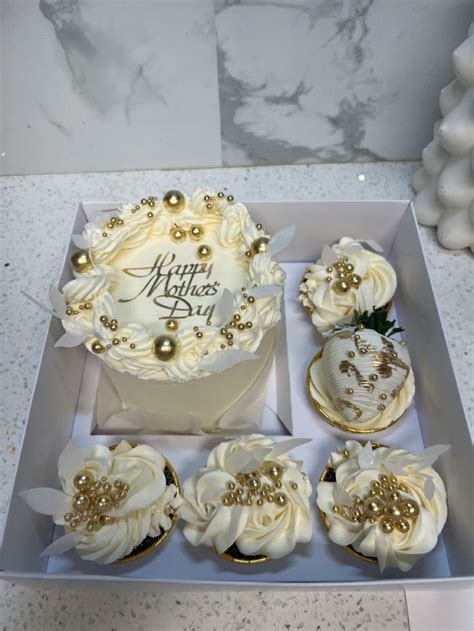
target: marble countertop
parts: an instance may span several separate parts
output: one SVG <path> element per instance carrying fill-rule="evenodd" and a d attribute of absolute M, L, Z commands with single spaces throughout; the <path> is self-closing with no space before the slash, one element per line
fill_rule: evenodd
<path fill-rule="evenodd" d="M 44 337 L 49 317 L 19 293 L 24 290 L 41 302 L 47 302 L 48 284 L 57 282 L 78 201 L 139 198 L 169 188 L 178 188 L 188 191 L 208 181 L 241 200 L 407 199 L 411 198 L 410 177 L 419 164 L 411 162 L 239 168 L 4 177 L 0 179 L 1 262 L 2 286 L 0 302 L 7 326 L 2 332 L 2 351 L 0 355 L 1 392 L 4 403 L 0 412 L 0 422 L 4 439 L 0 446 L 0 517 L 2 526 Z M 405 598 L 401 590 L 343 592 L 335 590 L 322 592 L 294 590 L 259 592 L 212 591 L 204 593 L 185 591 L 172 594 L 166 591 L 116 588 L 103 594 L 84 586 L 72 589 L 15 584 L 3 581 L 0 608 L 0 621 L 5 628 L 94 629 L 156 629 L 158 615 L 161 621 L 159 629 L 250 629 L 256 619 L 263 628 L 283 628 L 400 629 L 409 628 Z M 474 398 L 471 382 L 474 339 L 470 327 L 474 286 L 471 255 L 467 251 L 451 252 L 440 248 L 433 229 L 421 228 L 421 237 L 471 428 L 474 420 Z"/>

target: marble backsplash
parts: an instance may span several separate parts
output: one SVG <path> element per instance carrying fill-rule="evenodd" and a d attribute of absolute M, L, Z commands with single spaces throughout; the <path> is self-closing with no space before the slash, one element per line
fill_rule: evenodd
<path fill-rule="evenodd" d="M 1 0 L 1 87 L 0 174 L 73 172 L 193 167 L 417 159 L 432 135 L 432 126 L 439 116 L 438 91 L 451 80 L 450 54 L 465 37 L 474 7 L 471 0 Z"/>

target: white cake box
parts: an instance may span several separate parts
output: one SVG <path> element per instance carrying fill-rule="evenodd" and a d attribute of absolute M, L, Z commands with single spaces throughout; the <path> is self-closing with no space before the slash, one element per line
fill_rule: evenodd
<path fill-rule="evenodd" d="M 92 434 L 95 396 L 93 374 L 98 362 L 82 346 L 71 349 L 53 348 L 63 331 L 60 322 L 54 317 L 48 330 L 20 456 L 4 534 L 0 565 L 6 578 L 64 579 L 218 585 L 235 584 L 240 586 L 289 584 L 301 586 L 409 584 L 415 582 L 440 582 L 472 579 L 474 562 L 472 539 L 472 454 L 471 441 L 442 326 L 425 263 L 412 207 L 407 201 L 376 201 L 368 202 L 343 202 L 247 203 L 253 218 L 267 225 L 273 233 L 293 222 L 297 227 L 296 236 L 281 258 L 287 274 L 284 309 L 285 348 L 280 348 L 277 358 L 278 369 L 271 372 L 264 431 L 278 438 L 291 435 L 313 439 L 291 453 L 304 461 L 304 468 L 315 487 L 331 450 L 351 436 L 328 425 L 313 409 L 305 391 L 305 371 L 312 357 L 320 349 L 321 341 L 296 298 L 300 278 L 307 263 L 319 257 L 323 244 L 336 242 L 343 235 L 378 241 L 396 270 L 399 284 L 395 297 L 393 313 L 404 328 L 416 380 L 416 401 L 396 426 L 371 436 L 372 440 L 418 452 L 425 446 L 447 442 L 453 447 L 434 465 L 446 483 L 449 509 L 447 523 L 434 551 L 418 562 L 408 574 L 393 569 L 380 574 L 377 566 L 356 559 L 329 541 L 312 497 L 314 526 L 312 542 L 298 546 L 291 556 L 256 566 L 242 566 L 225 562 L 203 546 L 194 549 L 182 536 L 180 522 L 157 553 L 130 564 L 102 566 L 81 560 L 73 550 L 61 556 L 42 558 L 40 553 L 62 529 L 56 531 L 50 517 L 33 513 L 17 495 L 22 490 L 42 486 L 58 488 L 57 458 L 71 436 L 80 446 L 96 441 L 110 446 L 125 437 L 137 441 L 137 436 Z M 223 437 L 155 435 L 140 435 L 139 440 L 156 446 L 173 464 L 181 481 L 206 462 L 208 451 Z M 81 206 L 72 231 L 79 233 L 86 219 Z M 70 278 L 69 265 L 64 266 L 60 287 Z M 100 209 L 116 208 L 116 203 L 100 203 Z M 71 243 L 68 254 L 75 248 Z"/>

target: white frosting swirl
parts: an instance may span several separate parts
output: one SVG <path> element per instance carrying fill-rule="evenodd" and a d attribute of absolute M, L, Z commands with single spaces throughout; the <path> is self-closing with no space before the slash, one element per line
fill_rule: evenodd
<path fill-rule="evenodd" d="M 211 451 L 206 467 L 199 470 L 183 484 L 183 503 L 179 509 L 179 516 L 186 521 L 184 536 L 195 546 L 202 544 L 213 547 L 221 554 L 235 544 L 242 554 L 249 556 L 264 555 L 276 559 L 291 553 L 297 543 L 311 540 L 312 528 L 309 500 L 312 490 L 308 477 L 300 471 L 301 463 L 291 460 L 287 453 L 271 455 L 278 445 L 270 438 L 256 434 L 222 443 Z M 258 500 L 254 497 L 249 506 L 244 501 L 225 506 L 222 498 L 229 490 L 229 485 L 239 485 L 241 465 L 249 467 L 256 466 L 251 476 L 258 476 L 261 485 L 275 481 L 265 476 L 265 468 L 274 464 L 282 468 L 278 488 L 274 488 L 275 495 L 285 495 L 283 505 L 275 501 Z"/>
<path fill-rule="evenodd" d="M 104 475 L 112 484 L 117 480 L 129 485 L 128 496 L 118 507 L 106 513 L 114 519 L 96 531 L 88 532 L 85 528 L 85 524 L 81 524 L 79 532 L 82 533 L 75 546 L 80 556 L 84 559 L 103 564 L 109 564 L 130 554 L 147 536 L 156 537 L 163 531 L 169 530 L 172 524 L 171 516 L 180 503 L 179 491 L 174 484 L 167 484 L 164 472 L 167 463 L 161 454 L 150 446 L 142 444 L 134 448 L 124 440 L 112 451 L 101 445 L 95 445 L 82 450 L 85 461 L 84 469 L 91 472 L 96 480 L 100 480 Z M 73 477 L 64 477 L 60 472 L 60 479 L 63 490 L 72 499 L 77 492 L 73 483 Z M 60 516 L 54 521 L 70 530 L 64 518 Z"/>
<path fill-rule="evenodd" d="M 215 236 L 215 247 L 236 252 L 236 264 L 249 271 L 245 291 L 251 296 L 251 289 L 264 285 L 283 286 L 285 275 L 278 263 L 268 255 L 257 255 L 249 261 L 246 253 L 255 239 L 263 234 L 252 221 L 245 206 L 237 204 L 210 188 L 200 188 L 189 199 L 185 198 L 185 207 L 177 214 L 169 213 L 157 199 L 153 207 L 142 205 L 125 204 L 110 216 L 101 216 L 86 224 L 83 235 L 91 245 L 89 252 L 94 268 L 66 284 L 63 290 L 66 302 L 73 307 L 77 304 L 80 310 L 73 308 L 63 319 L 64 328 L 68 331 L 87 335 L 86 346 L 90 351 L 98 341 L 105 349 L 98 357 L 116 370 L 132 374 L 140 378 L 183 382 L 209 375 L 202 363 L 204 356 L 228 351 L 227 347 L 222 349 L 222 321 L 205 327 L 205 336 L 197 337 L 191 327 L 181 326 L 175 334 L 178 351 L 171 361 L 159 361 L 153 350 L 153 341 L 158 332 L 139 321 L 130 322 L 118 321 L 117 311 L 112 293 L 118 276 L 113 261 L 121 251 L 139 247 L 152 238 L 167 235 L 176 221 L 186 231 L 195 223 L 205 226 L 206 233 Z M 232 349 L 253 352 L 257 350 L 265 332 L 279 321 L 282 290 L 248 303 L 244 316 L 248 327 L 235 330 Z M 239 289 L 234 296 L 235 306 L 245 304 L 244 291 Z M 105 316 L 118 322 L 112 329 L 100 320 Z M 82 302 L 91 304 L 86 309 Z"/>
<path fill-rule="evenodd" d="M 336 275 L 328 272 L 328 265 L 323 263 L 322 258 L 307 268 L 300 286 L 299 300 L 310 313 L 313 323 L 321 333 L 325 333 L 333 329 L 336 324 L 352 323 L 355 310 L 362 312 L 367 311 L 371 313 L 373 309 L 382 307 L 389 303 L 395 293 L 397 282 L 394 269 L 385 258 L 380 255 L 365 249 L 359 242 L 348 237 L 344 237 L 331 248 L 338 260 L 347 255 L 347 262 L 353 266 L 353 272 L 362 278 L 359 288 L 351 287 L 346 293 L 340 294 L 335 291 L 334 286 L 337 281 Z M 329 283 L 328 277 L 333 278 Z"/>
<path fill-rule="evenodd" d="M 355 441 L 347 441 L 345 445 L 345 455 L 333 451 L 328 463 L 336 472 L 336 482 L 319 482 L 317 489 L 317 505 L 325 515 L 329 529 L 328 534 L 330 539 L 339 545 L 352 547 L 365 556 L 378 558 L 382 572 L 385 567 L 396 567 L 404 571 L 410 570 L 418 559 L 432 550 L 445 523 L 447 516 L 446 491 L 442 480 L 432 467 L 426 465 L 423 455 L 419 457 L 401 448 L 379 447 L 373 450 L 371 459 L 360 460 L 362 445 Z M 378 480 L 380 475 L 391 476 L 395 466 L 397 471 L 396 479 L 407 490 L 400 492 L 402 499 L 415 500 L 419 507 L 419 514 L 412 522 L 407 532 L 401 532 L 396 529 L 389 533 L 383 532 L 379 521 L 372 523 L 368 521 L 359 522 L 346 520 L 340 513 L 334 513 L 334 506 L 338 504 L 337 486 L 351 496 L 362 498 L 368 495 L 373 482 Z M 428 497 L 425 491 L 428 479 L 434 488 L 432 497 Z"/>

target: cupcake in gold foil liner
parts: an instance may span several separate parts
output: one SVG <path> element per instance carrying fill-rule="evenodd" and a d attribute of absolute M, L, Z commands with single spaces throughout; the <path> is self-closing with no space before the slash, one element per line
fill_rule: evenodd
<path fill-rule="evenodd" d="M 309 500 L 312 490 L 308 476 L 301 471 L 302 463 L 289 458 L 288 451 L 308 441 L 307 439 L 293 439 L 279 442 L 258 433 L 219 443 L 210 453 L 206 464 L 183 483 L 183 502 L 179 508 L 179 516 L 184 522 L 183 534 L 193 546 L 205 545 L 225 561 L 243 565 L 259 565 L 291 554 L 298 543 L 307 543 L 312 537 L 312 524 Z"/>
<path fill-rule="evenodd" d="M 405 572 L 410 570 L 419 559 L 435 547 L 447 517 L 446 491 L 442 480 L 430 464 L 450 447 L 445 445 L 429 447 L 417 455 L 398 447 L 390 447 L 381 444 L 348 440 L 343 447 L 332 452 L 327 465 L 322 472 L 317 489 L 317 504 L 321 521 L 328 533 L 330 540 L 358 559 L 371 563 L 378 563 L 381 573 L 387 567 L 397 568 Z"/>
<path fill-rule="evenodd" d="M 177 521 L 176 511 L 181 501 L 178 477 L 170 462 L 165 459 L 159 451 L 146 444 L 137 445 L 122 441 L 117 445 L 109 447 L 99 444 L 93 444 L 81 449 L 70 440 L 59 457 L 58 470 L 62 491 L 46 488 L 30 489 L 19 494 L 34 511 L 53 516 L 54 524 L 65 527 L 65 534 L 54 541 L 42 552 L 42 556 L 56 555 L 73 548 L 83 560 L 104 564 L 126 563 L 138 560 L 155 551 L 168 536 Z"/>

